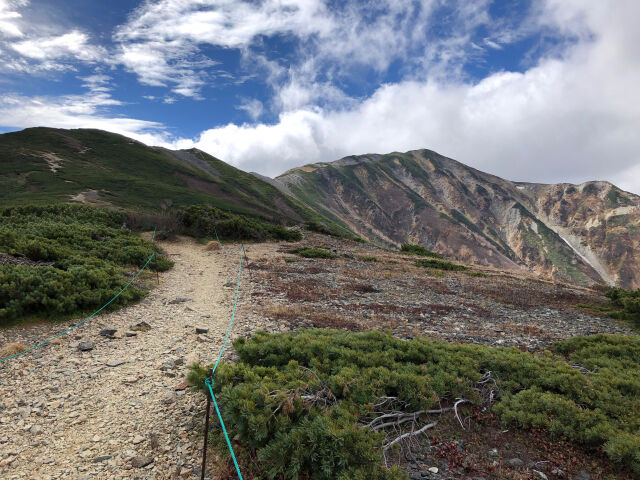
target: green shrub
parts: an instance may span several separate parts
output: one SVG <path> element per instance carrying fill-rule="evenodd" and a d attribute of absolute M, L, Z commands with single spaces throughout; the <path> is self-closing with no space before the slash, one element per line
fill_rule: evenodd
<path fill-rule="evenodd" d="M 469 269 L 462 265 L 456 264 L 448 261 L 433 259 L 424 259 L 422 260 L 417 260 L 415 263 L 416 266 L 432 268 L 443 270 L 454 271 L 464 271 Z"/>
<path fill-rule="evenodd" d="M 409 255 L 428 257 L 441 259 L 443 256 L 432 251 L 422 246 L 414 244 L 402 244 L 400 250 L 401 253 Z"/>
<path fill-rule="evenodd" d="M 297 254 L 303 257 L 308 258 L 320 258 L 333 259 L 339 257 L 332 253 L 329 249 L 322 247 L 300 247 L 289 250 L 290 253 Z"/>
<path fill-rule="evenodd" d="M 180 211 L 178 215 L 182 224 L 185 233 L 195 237 L 206 237 L 215 238 L 216 234 L 223 240 L 239 240 L 262 241 L 269 239 L 292 241 L 298 241 L 302 239 L 300 230 L 290 229 L 280 225 L 276 225 L 245 216 L 228 213 L 216 208 L 201 206 L 192 206 Z"/>
<path fill-rule="evenodd" d="M 605 313 L 614 318 L 632 321 L 636 328 L 640 328 L 640 288 L 632 291 L 617 287 L 609 287 L 604 295 L 610 300 L 610 304 L 605 307 Z"/>
<path fill-rule="evenodd" d="M 0 209 L 0 251 L 18 258 L 22 256 L 33 262 L 47 262 L 53 265 L 8 264 L 0 266 L 0 324 L 35 315 L 48 317 L 85 312 L 100 307 L 116 294 L 129 279 L 122 274 L 133 266 L 136 270 L 145 263 L 154 250 L 153 244 L 127 229 L 121 228 L 124 216 L 121 212 L 85 206 L 62 204 L 48 207 L 30 206 Z M 132 285 L 112 305 L 120 305 L 139 299 L 144 295 L 144 291 Z M 172 267 L 172 263 L 158 253 L 149 264 L 150 270 L 164 271 Z"/>
<path fill-rule="evenodd" d="M 213 387 L 228 429 L 238 440 L 238 449 L 243 468 L 257 476 L 264 475 L 268 478 L 372 478 L 389 479 L 401 478 L 399 472 L 382 468 L 381 435 L 370 431 L 363 425 L 380 409 L 376 406 L 382 397 L 396 397 L 414 411 L 450 404 L 457 398 L 465 398 L 477 404 L 483 402 L 474 387 L 486 372 L 491 372 L 498 395 L 494 410 L 507 426 L 545 428 L 552 436 L 565 437 L 580 443 L 599 446 L 615 461 L 640 471 L 640 338 L 611 335 L 573 338 L 554 347 L 560 355 L 547 352 L 532 354 L 512 348 L 495 348 L 478 345 L 457 345 L 420 338 L 403 341 L 381 332 L 356 333 L 333 330 L 302 330 L 294 333 L 280 334 L 257 333 L 250 339 L 240 338 L 233 343 L 240 360 L 235 364 L 220 364 Z M 195 387 L 202 389 L 207 369 L 194 365 L 188 378 Z M 213 441 L 222 455 L 226 447 L 218 436 Z M 571 366 L 576 363 L 592 372 L 584 374 Z"/>

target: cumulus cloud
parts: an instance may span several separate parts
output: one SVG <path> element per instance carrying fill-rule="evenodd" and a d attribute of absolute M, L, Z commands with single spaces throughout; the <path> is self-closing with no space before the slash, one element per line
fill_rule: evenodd
<path fill-rule="evenodd" d="M 382 86 L 371 96 L 347 109 L 300 107 L 283 111 L 275 124 L 228 125 L 207 130 L 192 141 L 181 141 L 181 145 L 194 145 L 247 170 L 255 170 L 272 176 L 303 163 L 332 160 L 349 154 L 431 148 L 473 166 L 514 180 L 548 182 L 607 179 L 640 194 L 640 135 L 640 88 L 640 53 L 636 47 L 640 42 L 640 32 L 635 25 L 635 19 L 640 18 L 640 4 L 631 0 L 605 5 L 600 2 L 549 0 L 539 14 L 539 24 L 578 39 L 560 53 L 541 58 L 536 64 L 522 73 L 497 72 L 478 82 L 447 79 L 408 80 Z"/>

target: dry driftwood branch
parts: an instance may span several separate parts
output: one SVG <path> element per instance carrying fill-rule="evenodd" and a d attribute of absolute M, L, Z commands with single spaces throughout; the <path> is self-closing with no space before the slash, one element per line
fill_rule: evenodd
<path fill-rule="evenodd" d="M 383 446 L 383 450 L 385 451 L 392 447 L 393 445 L 398 443 L 405 439 L 415 436 L 419 435 L 427 430 L 436 426 L 438 422 L 436 421 L 431 423 L 424 426 L 418 430 L 405 433 L 397 437 Z"/>

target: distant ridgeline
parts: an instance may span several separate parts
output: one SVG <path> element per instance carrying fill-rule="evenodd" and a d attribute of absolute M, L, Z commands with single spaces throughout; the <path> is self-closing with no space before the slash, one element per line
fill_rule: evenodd
<path fill-rule="evenodd" d="M 163 212 L 170 217 L 194 207 L 186 217 L 210 216 L 213 211 L 285 227 L 304 224 L 311 230 L 398 247 L 404 243 L 421 245 L 450 259 L 508 270 L 526 269 L 552 279 L 582 285 L 606 284 L 640 289 L 640 198 L 605 182 L 590 182 L 580 185 L 559 184 L 551 185 L 512 182 L 479 171 L 426 149 L 385 155 L 373 154 L 347 157 L 331 163 L 318 163 L 290 170 L 274 180 L 242 171 L 196 149 L 174 151 L 145 145 L 132 139 L 98 130 L 34 128 L 0 135 L 0 206 L 78 202 L 92 205 L 151 213 Z M 237 237 L 248 230 L 259 233 L 250 238 L 279 238 L 279 234 L 234 220 Z"/>

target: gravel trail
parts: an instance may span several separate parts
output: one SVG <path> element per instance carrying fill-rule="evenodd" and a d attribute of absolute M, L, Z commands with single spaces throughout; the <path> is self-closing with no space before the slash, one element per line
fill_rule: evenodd
<path fill-rule="evenodd" d="M 175 267 L 160 276 L 160 284 L 143 301 L 115 312 L 99 316 L 54 343 L 0 365 L 0 479 L 100 479 L 133 478 L 146 479 L 199 478 L 199 469 L 204 396 L 188 391 L 183 383 L 191 362 L 211 363 L 217 357 L 227 328 L 233 302 L 239 257 L 239 245 L 227 244 L 222 251 L 209 251 L 191 239 L 181 238 L 171 242 L 160 242 L 161 247 L 175 263 Z M 42 324 L 0 329 L 0 346 L 8 342 L 20 342 L 30 346 L 79 321 L 75 320 L 59 324 Z M 126 337 L 131 326 L 146 321 L 152 328 Z M 107 328 L 118 329 L 114 339 L 101 336 L 100 331 Z M 93 350 L 79 351 L 79 342 L 92 342 Z M 208 334 L 196 334 L 196 327 L 208 328 Z M 243 315 L 243 302 L 239 304 L 238 317 Z"/>

